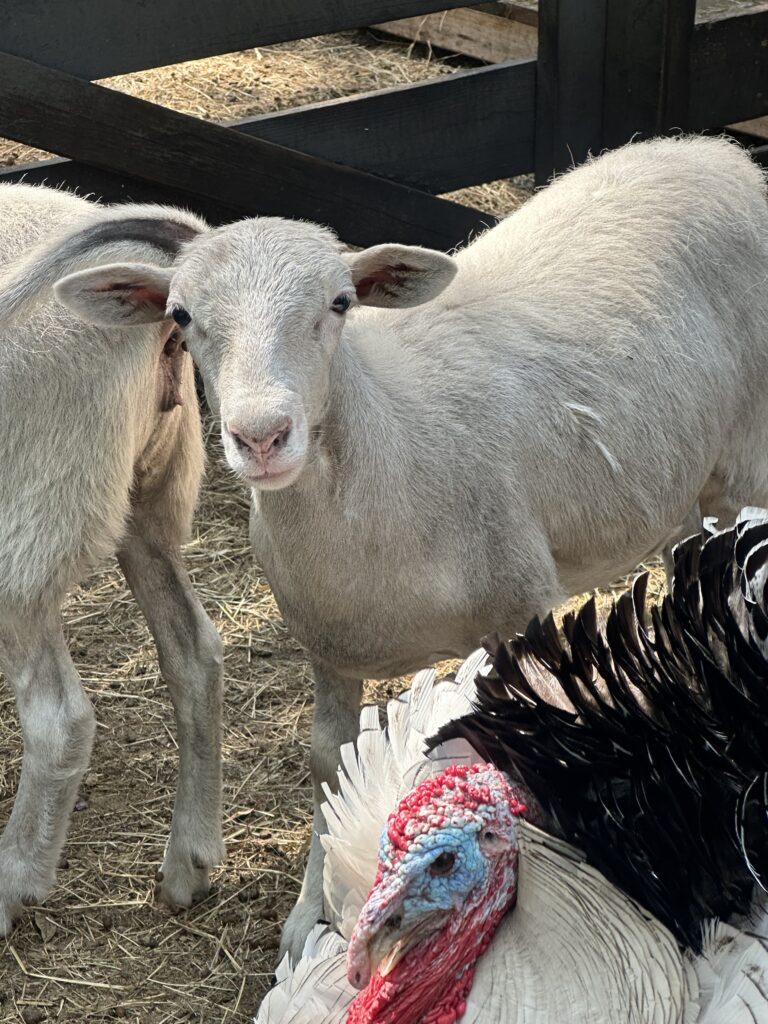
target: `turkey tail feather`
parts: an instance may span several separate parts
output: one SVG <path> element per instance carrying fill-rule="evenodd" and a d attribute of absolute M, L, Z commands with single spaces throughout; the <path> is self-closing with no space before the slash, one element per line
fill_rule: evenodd
<path fill-rule="evenodd" d="M 702 921 L 747 912 L 756 880 L 768 884 L 768 512 L 752 509 L 743 511 L 733 528 L 719 532 L 712 524 L 675 548 L 672 592 L 647 614 L 647 573 L 616 601 L 603 626 L 599 627 L 594 599 L 565 618 L 561 634 L 552 617 L 532 620 L 524 634 L 506 642 L 489 638 L 490 667 L 478 677 L 476 710 L 439 731 L 435 743 L 462 736 L 483 756 L 530 787 L 569 841 L 582 848 L 590 862 L 667 924 L 686 945 L 700 949 Z"/>

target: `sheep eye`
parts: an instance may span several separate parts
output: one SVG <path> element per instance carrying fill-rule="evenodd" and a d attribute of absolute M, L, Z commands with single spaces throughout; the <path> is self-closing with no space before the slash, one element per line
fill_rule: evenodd
<path fill-rule="evenodd" d="M 455 865 L 456 857 L 455 853 L 442 853 L 431 864 L 429 870 L 431 875 L 436 876 L 444 876 L 450 874 Z"/>
<path fill-rule="evenodd" d="M 176 305 L 172 308 L 171 313 L 172 318 L 181 328 L 188 326 L 191 321 L 191 315 L 184 307 Z"/>
<path fill-rule="evenodd" d="M 345 313 L 351 305 L 351 300 L 349 296 L 345 294 L 341 294 L 332 301 L 331 310 L 339 314 Z"/>

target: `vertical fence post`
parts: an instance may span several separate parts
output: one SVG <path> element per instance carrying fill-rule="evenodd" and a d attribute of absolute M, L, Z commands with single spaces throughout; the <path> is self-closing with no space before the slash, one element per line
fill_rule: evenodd
<path fill-rule="evenodd" d="M 690 45 L 693 33 L 696 0 L 540 0 L 537 80 L 535 172 L 537 184 L 545 184 L 552 174 L 610 147 L 621 145 L 638 133 L 646 138 L 674 127 L 686 127 L 689 92 Z"/>
<path fill-rule="evenodd" d="M 609 0 L 539 0 L 539 43 L 538 48 L 535 153 L 535 172 L 537 185 L 546 184 L 552 174 L 584 160 L 589 152 L 598 153 L 602 145 L 602 110 L 603 106 L 606 14 Z"/>
<path fill-rule="evenodd" d="M 684 127 L 687 121 L 689 89 L 690 47 L 693 33 L 696 0 L 607 0 L 603 127 L 602 142 L 604 147 L 614 147 L 625 143 L 635 134 L 649 137 L 674 127 Z"/>

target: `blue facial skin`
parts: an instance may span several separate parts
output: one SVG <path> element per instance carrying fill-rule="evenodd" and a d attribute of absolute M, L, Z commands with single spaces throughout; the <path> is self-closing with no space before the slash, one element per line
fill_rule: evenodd
<path fill-rule="evenodd" d="M 473 890 L 485 883 L 489 869 L 488 861 L 481 851 L 478 841 L 479 824 L 475 821 L 462 826 L 449 826 L 415 838 L 407 852 L 393 869 L 392 862 L 392 851 L 385 832 L 380 845 L 381 862 L 387 865 L 386 874 L 391 875 L 394 871 L 403 878 L 404 898 L 401 907 L 403 926 L 424 914 L 438 910 L 451 910 L 462 905 Z M 442 854 L 452 854 L 456 860 L 451 870 L 444 874 L 432 874 L 430 868 Z"/>

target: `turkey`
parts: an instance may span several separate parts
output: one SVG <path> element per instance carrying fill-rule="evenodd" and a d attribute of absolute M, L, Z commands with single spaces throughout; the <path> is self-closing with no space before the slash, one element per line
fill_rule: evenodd
<path fill-rule="evenodd" d="M 603 627 L 590 600 L 558 630 L 551 616 L 508 643 L 495 640 L 464 662 L 455 679 L 438 681 L 433 670 L 417 674 L 410 692 L 389 703 L 385 729 L 375 708 L 364 709 L 357 749 L 344 748 L 338 794 L 328 794 L 324 888 L 329 922 L 313 929 L 298 965 L 284 959 L 256 1020 L 261 1024 L 768 1024 L 768 740 L 768 512 L 746 508 L 729 531 L 705 522 L 704 532 L 677 546 L 671 593 L 647 615 L 644 576 L 616 602 Z"/>

